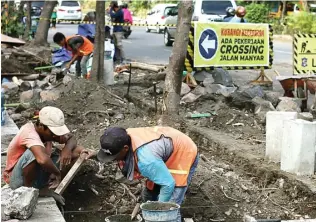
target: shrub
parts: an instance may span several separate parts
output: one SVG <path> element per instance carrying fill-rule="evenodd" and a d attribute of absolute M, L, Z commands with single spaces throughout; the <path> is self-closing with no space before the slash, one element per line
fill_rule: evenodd
<path fill-rule="evenodd" d="M 288 33 L 291 34 L 299 33 L 308 34 L 315 34 L 316 32 L 316 15 L 314 15 L 310 13 L 305 12 L 301 12 L 297 14 L 292 14 L 292 15 L 287 17 L 286 20 L 286 24 L 288 29 Z"/>
<path fill-rule="evenodd" d="M 247 12 L 246 17 L 247 21 L 251 23 L 268 23 L 269 19 L 269 7 L 265 4 L 259 4 L 253 3 L 247 6 L 246 7 Z"/>
<path fill-rule="evenodd" d="M 1 32 L 10 36 L 14 37 L 18 37 L 24 33 L 24 27 L 22 23 L 19 19 L 19 11 L 14 8 L 10 8 L 7 16 L 5 11 L 9 9 L 1 9 L 3 10 L 1 14 Z"/>

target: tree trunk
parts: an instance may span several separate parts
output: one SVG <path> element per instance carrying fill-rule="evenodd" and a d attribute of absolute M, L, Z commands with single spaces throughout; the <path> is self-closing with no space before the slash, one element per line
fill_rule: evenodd
<path fill-rule="evenodd" d="M 282 1 L 282 6 L 281 19 L 281 23 L 285 23 L 284 22 L 287 12 L 286 8 L 287 2 L 286 1 Z"/>
<path fill-rule="evenodd" d="M 23 38 L 26 42 L 29 38 L 31 27 L 31 1 L 27 1 L 26 3 L 27 7 L 26 22 L 26 24 Z"/>
<path fill-rule="evenodd" d="M 306 12 L 310 12 L 309 7 L 309 2 L 307 1 L 301 1 L 301 4 L 303 8 L 301 9 Z"/>
<path fill-rule="evenodd" d="M 189 35 L 191 24 L 191 20 L 193 11 L 193 7 L 192 0 L 187 1 L 180 1 L 179 6 L 178 14 L 177 27 L 175 39 L 173 48 L 171 56 L 169 59 L 169 64 L 167 69 L 167 73 L 165 81 L 165 86 L 163 100 L 164 108 L 163 106 L 163 111 L 169 114 L 179 114 L 180 95 L 182 80 L 182 73 L 184 69 L 184 65 L 189 39 Z"/>
<path fill-rule="evenodd" d="M 92 80 L 96 81 L 100 81 L 103 77 L 104 67 L 104 51 L 105 31 L 105 2 L 104 0 L 102 1 L 97 1 L 96 4 L 96 31 L 93 56 L 93 62 L 92 66 L 91 75 Z"/>
<path fill-rule="evenodd" d="M 34 44 L 39 46 L 44 45 L 42 46 L 48 45 L 47 39 L 48 35 L 48 32 L 50 24 L 50 19 L 54 8 L 57 3 L 57 1 L 54 1 L 46 0 L 42 10 L 39 23 L 35 36 Z"/>
<path fill-rule="evenodd" d="M 22 21 L 22 20 L 24 16 L 24 6 L 26 2 L 23 0 L 21 0 L 18 11 L 18 20 L 21 21 Z"/>

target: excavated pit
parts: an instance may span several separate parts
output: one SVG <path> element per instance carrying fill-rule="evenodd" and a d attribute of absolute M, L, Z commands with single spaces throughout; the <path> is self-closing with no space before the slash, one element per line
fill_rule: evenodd
<path fill-rule="evenodd" d="M 195 108 L 201 112 L 208 111 L 209 107 L 216 110 L 216 115 L 209 118 L 182 120 L 177 121 L 174 117 L 168 123 L 188 134 L 198 146 L 200 154 L 205 155 L 200 160 L 197 169 L 187 193 L 185 201 L 181 207 L 182 217 L 191 217 L 196 221 L 220 220 L 231 221 L 240 221 L 245 213 L 256 218 L 272 218 L 293 219 L 303 217 L 316 218 L 316 195 L 293 177 L 280 173 L 277 166 L 272 167 L 263 160 L 264 148 L 264 126 L 257 123 L 253 115 L 246 111 L 229 107 L 221 98 L 207 100 L 203 98 L 197 102 L 196 108 L 192 105 L 181 107 L 181 119 L 185 116 L 186 112 Z M 143 93 L 146 88 L 139 86 L 132 86 L 130 92 L 130 98 L 135 104 L 127 102 L 109 94 L 108 90 L 122 98 L 126 92 L 126 86 L 119 85 L 106 90 L 95 83 L 82 80 L 75 80 L 73 90 L 58 100 L 42 104 L 29 110 L 29 113 L 46 105 L 52 105 L 60 108 L 64 111 L 68 127 L 72 130 L 81 145 L 96 150 L 99 146 L 99 138 L 108 126 L 136 127 L 153 126 L 158 124 L 157 120 L 153 114 L 153 96 Z M 130 214 L 136 203 L 132 195 L 139 196 L 143 185 L 143 180 L 126 186 L 116 180 L 117 174 L 117 165 L 113 164 L 103 166 L 94 160 L 88 160 L 64 193 L 66 204 L 64 214 L 66 221 L 73 222 L 87 221 L 91 222 L 104 221 L 106 217 L 118 214 Z M 227 123 L 233 118 L 236 123 L 243 123 L 244 127 L 233 127 Z M 25 123 L 28 119 L 23 119 L 19 122 L 19 126 Z M 215 134 L 210 139 L 207 134 Z"/>

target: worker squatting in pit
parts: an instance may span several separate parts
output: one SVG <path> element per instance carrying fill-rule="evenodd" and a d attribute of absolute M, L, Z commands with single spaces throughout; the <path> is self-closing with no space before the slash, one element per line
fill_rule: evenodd
<path fill-rule="evenodd" d="M 98 152 L 89 150 L 77 145 L 77 141 L 67 128 L 64 122 L 64 114 L 60 109 L 53 107 L 44 107 L 40 111 L 35 123 L 30 122 L 21 127 L 21 129 L 11 142 L 9 146 L 6 167 L 4 174 L 4 179 L 13 190 L 22 186 L 39 188 L 41 195 L 54 197 L 59 203 L 64 204 L 64 199 L 53 191 L 61 181 L 62 177 L 74 160 L 78 158 L 80 154 L 87 153 L 86 159 L 96 157 L 101 162 L 105 162 L 118 161 L 120 169 L 123 175 L 129 180 L 139 179 L 143 177 L 147 178 L 146 186 L 142 193 L 142 202 L 151 201 L 174 202 L 181 205 L 184 200 L 185 194 L 190 183 L 198 163 L 198 154 L 197 147 L 193 141 L 186 135 L 179 131 L 170 127 L 157 127 L 131 128 L 127 129 L 116 127 L 106 129 L 100 140 L 100 148 Z M 60 150 L 53 147 L 51 142 L 56 142 L 66 145 Z M 177 221 L 181 222 L 181 216 L 179 210 Z"/>

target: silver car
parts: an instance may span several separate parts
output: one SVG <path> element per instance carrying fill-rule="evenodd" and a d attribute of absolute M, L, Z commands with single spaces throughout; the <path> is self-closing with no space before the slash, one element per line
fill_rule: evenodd
<path fill-rule="evenodd" d="M 175 38 L 176 31 L 176 27 L 178 15 L 178 7 L 174 7 L 170 10 L 169 11 L 165 20 L 164 38 L 164 42 L 165 46 L 172 46 L 173 43 Z M 169 25 L 171 26 L 168 26 Z"/>

